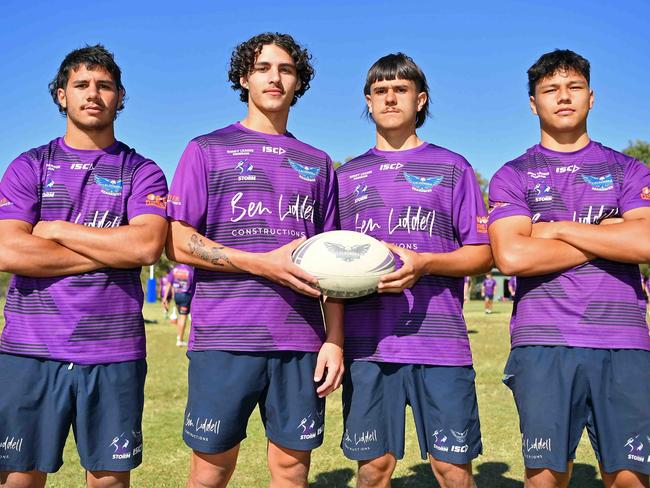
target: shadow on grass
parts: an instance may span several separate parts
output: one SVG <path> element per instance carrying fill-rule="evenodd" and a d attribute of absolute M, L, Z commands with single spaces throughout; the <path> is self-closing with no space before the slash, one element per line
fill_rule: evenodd
<path fill-rule="evenodd" d="M 604 486 L 602 481 L 596 478 L 597 476 L 597 470 L 594 466 L 586 464 L 574 464 L 572 476 L 569 486 L 571 488 L 601 488 Z"/>
<path fill-rule="evenodd" d="M 310 488 L 345 488 L 349 486 L 349 483 L 355 475 L 355 472 L 349 468 L 346 468 L 318 474 L 314 483 L 310 484 Z"/>
<path fill-rule="evenodd" d="M 477 465 L 477 473 L 474 478 L 476 485 L 480 488 L 523 488 L 523 482 L 503 476 L 509 469 L 509 465 L 505 463 L 495 462 L 486 462 L 481 464 Z M 435 479 L 430 466 L 427 462 L 409 467 L 413 474 L 394 479 L 392 484 L 392 488 L 439 488 L 440 486 Z M 592 488 L 592 485 L 584 485 L 585 487 Z M 582 483 L 574 486 L 583 487 Z"/>
<path fill-rule="evenodd" d="M 467 332 L 469 334 L 474 334 L 478 333 L 478 331 L 474 329 L 468 329 Z"/>

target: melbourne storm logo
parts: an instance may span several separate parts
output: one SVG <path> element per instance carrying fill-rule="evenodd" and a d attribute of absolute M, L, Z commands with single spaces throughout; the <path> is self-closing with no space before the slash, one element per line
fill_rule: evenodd
<path fill-rule="evenodd" d="M 592 190 L 597 191 L 607 191 L 613 189 L 614 182 L 611 173 L 601 177 L 597 177 L 586 175 L 582 175 L 583 181 L 591 186 Z"/>
<path fill-rule="evenodd" d="M 300 179 L 311 182 L 314 182 L 319 174 L 321 168 L 315 167 L 310 167 L 297 162 L 290 159 L 287 159 L 290 165 L 298 174 Z"/>
<path fill-rule="evenodd" d="M 368 197 L 368 186 L 365 184 L 359 184 L 355 187 L 354 194 L 354 203 L 358 203 L 367 199 Z"/>
<path fill-rule="evenodd" d="M 101 193 L 113 196 L 118 196 L 122 194 L 122 190 L 123 186 L 122 180 L 114 180 L 95 175 L 95 183 L 101 187 Z"/>
<path fill-rule="evenodd" d="M 234 169 L 239 171 L 238 181 L 252 181 L 256 180 L 256 176 L 252 174 L 254 168 L 253 164 L 248 162 L 246 158 L 238 162 Z"/>
<path fill-rule="evenodd" d="M 123 433 L 118 436 L 114 437 L 112 441 L 109 446 L 114 449 L 113 455 L 113 459 L 129 459 L 131 456 L 130 441 L 125 437 L 125 433 Z"/>
<path fill-rule="evenodd" d="M 443 176 L 425 177 L 421 177 L 413 175 L 407 172 L 403 172 L 406 181 L 411 184 L 412 189 L 418 192 L 431 192 L 433 187 L 439 185 L 443 180 Z"/>
<path fill-rule="evenodd" d="M 345 262 L 351 262 L 361 258 L 361 256 L 367 253 L 370 247 L 370 244 L 353 245 L 349 247 L 342 245 L 334 243 L 329 242 L 325 242 L 325 245 L 328 251 L 329 251 L 335 255 L 337 259 L 341 259 Z"/>

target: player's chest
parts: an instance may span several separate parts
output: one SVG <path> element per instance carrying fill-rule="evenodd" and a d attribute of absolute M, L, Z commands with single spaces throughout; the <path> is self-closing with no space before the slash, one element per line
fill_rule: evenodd
<path fill-rule="evenodd" d="M 125 174 L 124 167 L 90 162 L 71 162 L 61 161 L 46 164 L 43 169 L 40 192 L 41 218 L 45 220 L 65 220 L 94 227 L 110 227 L 119 226 L 125 219 L 127 197 L 131 190 L 131 174 Z"/>
<path fill-rule="evenodd" d="M 587 165 L 571 164 L 566 166 L 554 165 L 545 168 L 527 172 L 526 179 L 526 191 L 525 198 L 533 216 L 533 221 L 573 221 L 592 224 L 598 223 L 605 218 L 619 216 L 619 205 L 621 190 L 621 182 L 616 172 L 606 165 Z"/>

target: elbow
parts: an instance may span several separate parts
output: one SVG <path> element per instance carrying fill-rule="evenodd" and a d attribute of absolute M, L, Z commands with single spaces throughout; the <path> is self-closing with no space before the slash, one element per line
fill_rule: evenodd
<path fill-rule="evenodd" d="M 510 276 L 522 274 L 523 268 L 519 259 L 515 255 L 508 253 L 503 253 L 499 254 L 495 254 L 494 259 L 496 267 L 504 274 Z"/>
<path fill-rule="evenodd" d="M 141 266 L 148 266 L 157 263 L 160 258 L 162 254 L 163 247 L 163 243 L 154 242 L 147 246 L 143 246 L 140 253 L 138 257 L 138 264 Z"/>

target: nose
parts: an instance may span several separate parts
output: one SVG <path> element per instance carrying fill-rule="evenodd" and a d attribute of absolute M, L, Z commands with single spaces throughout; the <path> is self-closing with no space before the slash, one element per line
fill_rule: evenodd
<path fill-rule="evenodd" d="M 392 89 L 389 89 L 386 93 L 385 101 L 387 105 L 394 105 L 397 101 L 395 93 Z"/>
<path fill-rule="evenodd" d="M 571 103 L 571 92 L 569 88 L 567 87 L 560 87 L 558 90 L 557 94 L 558 98 L 558 103 Z"/>
<path fill-rule="evenodd" d="M 273 83 L 278 84 L 280 83 L 280 76 L 279 67 L 275 66 L 274 66 L 269 69 L 269 74 L 270 78 L 269 81 Z"/>
<path fill-rule="evenodd" d="M 99 90 L 96 83 L 95 82 L 91 80 L 86 91 L 86 96 L 88 100 L 93 100 L 98 98 L 99 94 Z"/>

